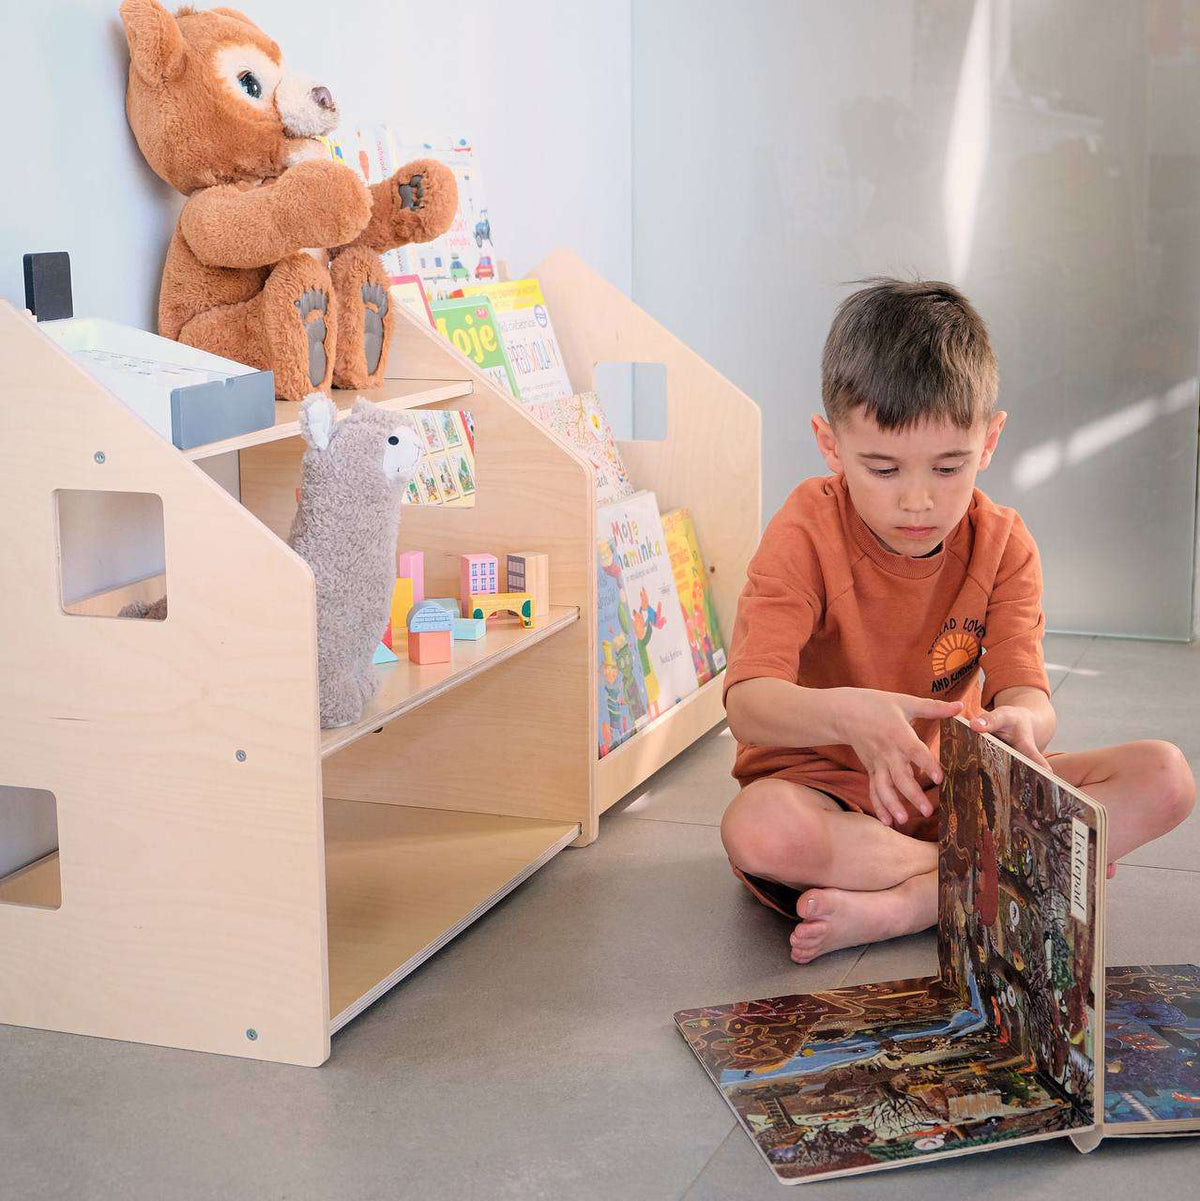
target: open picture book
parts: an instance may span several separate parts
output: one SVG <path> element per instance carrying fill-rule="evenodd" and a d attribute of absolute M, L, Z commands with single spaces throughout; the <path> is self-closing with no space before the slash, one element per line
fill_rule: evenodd
<path fill-rule="evenodd" d="M 1200 1133 L 1200 968 L 1187 965 L 1110 968 L 1105 986 L 1103 947 L 1106 849 L 1104 808 L 997 740 L 954 718 L 942 724 L 937 976 L 680 1011 L 677 1026 L 781 1183 L 793 1184 L 1068 1136 L 1084 1151 L 1108 1136 Z"/>

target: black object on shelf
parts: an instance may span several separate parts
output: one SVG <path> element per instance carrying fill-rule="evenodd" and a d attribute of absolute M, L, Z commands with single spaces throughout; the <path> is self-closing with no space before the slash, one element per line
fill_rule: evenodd
<path fill-rule="evenodd" d="M 39 321 L 73 317 L 73 308 L 69 254 L 65 252 L 45 252 L 41 253 L 28 253 L 23 256 L 25 299 L 26 306 Z"/>

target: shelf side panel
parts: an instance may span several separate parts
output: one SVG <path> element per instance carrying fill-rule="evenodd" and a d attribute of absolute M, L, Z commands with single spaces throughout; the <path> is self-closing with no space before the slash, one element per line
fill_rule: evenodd
<path fill-rule="evenodd" d="M 0 1022 L 280 1061 L 317 1064 L 328 1055 L 323 829 L 317 720 L 313 584 L 309 569 L 214 482 L 128 410 L 11 306 L 0 305 L 0 498 L 11 535 L 0 558 L 0 623 L 11 636 L 0 640 L 0 783 L 53 791 L 58 809 L 62 905 L 57 911 L 0 903 Z M 57 489 L 153 493 L 162 499 L 169 615 L 162 622 L 67 614 L 60 603 L 55 493 Z"/>
<path fill-rule="evenodd" d="M 636 486 L 655 491 L 661 512 L 682 506 L 691 509 L 724 640 L 729 645 L 738 597 L 761 532 L 761 415 L 756 403 L 573 253 L 557 249 L 531 273 L 540 279 L 573 386 L 579 390 L 594 389 L 594 365 L 604 361 L 662 363 L 667 369 L 667 437 L 661 441 L 622 441 L 619 449 Z"/>

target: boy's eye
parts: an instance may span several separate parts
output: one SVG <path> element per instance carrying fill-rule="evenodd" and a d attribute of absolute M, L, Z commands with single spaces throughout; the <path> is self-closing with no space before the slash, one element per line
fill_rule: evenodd
<path fill-rule="evenodd" d="M 893 467 L 891 468 L 868 468 L 869 472 L 875 477 L 884 478 L 890 477 L 896 475 L 899 469 Z"/>
<path fill-rule="evenodd" d="M 940 475 L 947 476 L 951 476 L 959 473 L 962 469 L 962 464 L 950 467 L 943 467 L 935 468 L 935 472 Z"/>

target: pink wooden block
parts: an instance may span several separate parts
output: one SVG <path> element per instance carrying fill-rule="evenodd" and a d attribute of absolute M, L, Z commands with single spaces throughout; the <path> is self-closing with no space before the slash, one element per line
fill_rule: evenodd
<path fill-rule="evenodd" d="M 424 583 L 424 555 L 422 551 L 398 552 L 396 561 L 397 567 L 396 571 L 397 577 L 410 578 L 413 582 L 413 605 L 417 604 L 425 600 Z"/>
<path fill-rule="evenodd" d="M 498 577 L 498 562 L 496 556 L 488 554 L 466 554 L 460 556 L 460 600 L 463 606 L 467 605 L 469 596 L 496 593 L 500 591 Z M 463 616 L 469 616 L 464 607 Z"/>
<path fill-rule="evenodd" d="M 408 637 L 408 653 L 411 661 L 418 664 L 449 662 L 451 658 L 451 632 L 447 630 L 418 633 L 410 633 Z"/>

